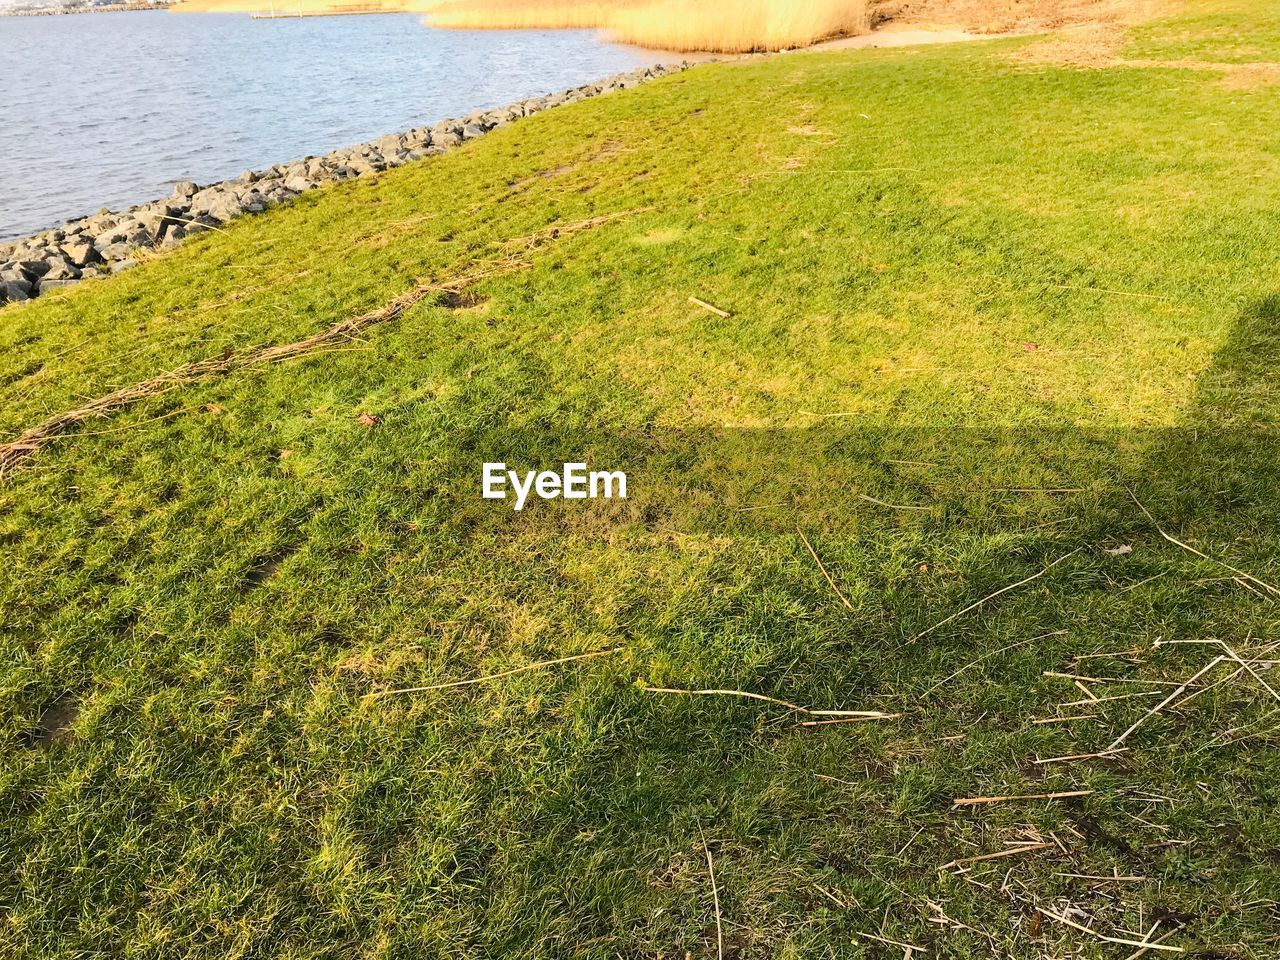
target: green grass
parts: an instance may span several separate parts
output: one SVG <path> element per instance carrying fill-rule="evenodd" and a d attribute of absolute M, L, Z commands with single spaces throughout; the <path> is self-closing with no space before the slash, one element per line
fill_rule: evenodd
<path fill-rule="evenodd" d="M 532 251 L 528 269 L 480 283 L 462 303 L 426 302 L 346 349 L 178 389 L 54 443 L 0 484 L 0 953 L 7 957 L 716 957 L 716 921 L 703 841 L 715 861 L 727 957 L 901 957 L 865 933 L 926 946 L 934 957 L 1126 957 L 1130 951 L 1034 914 L 1037 904 L 1119 938 L 1159 925 L 1190 957 L 1276 958 L 1280 881 L 1280 746 L 1271 694 L 1243 675 L 1153 717 L 1111 758 L 1038 766 L 1032 760 L 1101 750 L 1156 701 L 1141 698 L 1062 708 L 1086 694 L 1049 671 L 1137 681 L 1093 684 L 1098 696 L 1173 688 L 1218 650 L 1153 641 L 1217 639 L 1262 658 L 1277 629 L 1277 604 L 1160 537 L 1124 488 L 1130 487 L 1171 534 L 1268 582 L 1280 582 L 1280 246 L 1280 100 L 1275 87 L 1232 88 L 1203 70 L 1030 67 L 1012 58 L 1022 41 L 911 50 L 792 55 L 697 70 L 511 125 L 453 154 L 317 193 L 115 277 L 0 312 L 0 426 L 6 436 L 81 401 L 204 356 L 301 337 L 498 254 L 501 242 L 604 213 L 651 208 Z M 501 458 L 528 468 L 581 458 L 630 473 L 627 502 L 537 503 L 520 513 L 479 498 L 481 462 Z M 1276 53 L 1268 4 L 1231 0 L 1140 29 L 1143 58 L 1187 58 L 1176 37 L 1205 34 L 1206 16 Z M 644 686 L 738 688 L 814 707 L 901 711 L 897 720 L 810 728 L 761 701 L 648 693 Z M 459 680 L 612 646 L 620 653 L 455 689 L 366 701 L 367 692 Z M 951 809 L 955 797 L 1092 789 L 1086 797 Z M 1039 835 L 1053 846 L 944 873 L 941 865 Z M 927 633 L 920 632 L 1081 547 L 1043 576 Z M 816 566 L 796 529 L 803 528 L 849 608 Z M 724 320 L 688 303 L 691 294 L 733 312 Z M 1096 719 L 1035 725 L 1059 712 Z M 1141 881 L 1082 880 L 1114 871 Z"/>

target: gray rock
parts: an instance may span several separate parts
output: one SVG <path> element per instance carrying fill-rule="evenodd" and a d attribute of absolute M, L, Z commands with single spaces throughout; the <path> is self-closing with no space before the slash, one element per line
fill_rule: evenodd
<path fill-rule="evenodd" d="M 137 261 L 132 259 L 123 259 L 110 265 L 110 270 L 112 274 L 118 273 L 131 268 L 137 265 Z"/>
<path fill-rule="evenodd" d="M 288 189 L 300 193 L 312 188 L 315 184 L 303 174 L 298 173 L 287 177 L 282 185 Z"/>
<path fill-rule="evenodd" d="M 75 240 L 63 244 L 62 248 L 64 253 L 71 262 L 80 268 L 96 262 L 100 259 L 98 252 L 89 240 Z"/>
<path fill-rule="evenodd" d="M 138 248 L 136 244 L 125 241 L 120 241 L 97 248 L 102 259 L 109 262 L 114 261 L 119 261 L 128 258 L 131 253 Z"/>
<path fill-rule="evenodd" d="M 43 295 L 50 292 L 72 286 L 76 284 L 78 279 L 71 279 L 42 279 L 37 286 L 39 295 Z"/>
<path fill-rule="evenodd" d="M 146 232 L 151 240 L 157 241 L 162 238 L 167 228 L 177 221 L 173 220 L 182 212 L 164 204 L 152 204 L 141 208 L 135 213 L 135 220 Z"/>
<path fill-rule="evenodd" d="M 212 217 L 206 214 L 199 214 L 180 225 L 184 230 L 186 234 L 191 234 L 214 228 L 218 226 L 218 222 Z"/>
<path fill-rule="evenodd" d="M 15 261 L 15 265 L 20 272 L 29 280 L 35 280 L 43 276 L 49 268 L 49 264 L 46 260 L 36 259 L 21 259 Z"/>
<path fill-rule="evenodd" d="M 179 181 L 174 184 L 172 195 L 175 198 L 188 199 L 196 194 L 200 189 L 198 185 L 191 181 Z"/>
<path fill-rule="evenodd" d="M 41 290 L 45 284 L 54 281 L 69 281 L 77 279 L 81 276 L 81 271 L 67 259 L 63 257 L 55 257 L 48 260 L 49 267 L 41 280 Z"/>
<path fill-rule="evenodd" d="M 188 231 L 184 225 L 180 224 L 175 224 L 167 229 L 163 239 L 160 244 L 160 248 L 167 250 L 177 246 L 180 241 L 188 235 Z"/>
<path fill-rule="evenodd" d="M 0 283 L 0 292 L 3 292 L 3 300 L 10 302 L 24 301 L 31 298 L 31 287 L 27 284 L 21 282 L 10 280 Z"/>

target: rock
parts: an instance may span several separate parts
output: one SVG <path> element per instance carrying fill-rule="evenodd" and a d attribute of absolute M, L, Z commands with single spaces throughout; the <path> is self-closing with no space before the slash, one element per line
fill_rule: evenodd
<path fill-rule="evenodd" d="M 176 224 L 169 227 L 166 231 L 163 239 L 160 244 L 160 248 L 167 250 L 177 246 L 180 241 L 189 233 L 184 225 L 180 224 Z"/>
<path fill-rule="evenodd" d="M 188 199 L 195 195 L 200 189 L 198 185 L 191 181 L 179 181 L 174 184 L 172 194 L 173 198 Z"/>
<path fill-rule="evenodd" d="M 313 182 L 305 176 L 301 174 L 295 174 L 285 179 L 283 186 L 290 190 L 300 193 L 310 189 L 314 186 Z"/>
<path fill-rule="evenodd" d="M 97 262 L 101 258 L 90 240 L 77 240 L 64 243 L 62 249 L 67 258 L 78 267 L 83 267 Z"/>
<path fill-rule="evenodd" d="M 124 260 L 137 248 L 137 244 L 132 243 L 125 241 L 121 241 L 96 248 L 103 260 L 110 262 Z"/>
<path fill-rule="evenodd" d="M 49 264 L 46 260 L 36 259 L 23 259 L 14 261 L 16 268 L 24 275 L 26 279 L 33 281 L 43 276 L 49 268 Z"/>
<path fill-rule="evenodd" d="M 137 261 L 132 259 L 123 259 L 110 265 L 110 270 L 112 274 L 118 273 L 131 268 L 137 265 Z"/>
<path fill-rule="evenodd" d="M 3 294 L 3 300 L 10 302 L 26 301 L 31 298 L 31 287 L 27 284 L 22 282 L 11 280 L 0 282 L 0 290 Z"/>
<path fill-rule="evenodd" d="M 206 214 L 198 214 L 186 222 L 180 225 L 187 235 L 213 228 L 218 226 L 218 222 L 212 217 Z"/>
<path fill-rule="evenodd" d="M 404 149 L 405 141 L 403 135 L 386 135 L 373 142 L 375 146 L 384 156 L 389 153 L 393 154 Z"/>
<path fill-rule="evenodd" d="M 69 281 L 77 279 L 81 276 L 81 271 L 64 257 L 55 257 L 47 261 L 49 267 L 41 280 L 41 290 L 45 284 L 54 281 Z"/>
<path fill-rule="evenodd" d="M 201 191 L 192 198 L 192 211 L 198 213 L 206 213 L 220 222 L 225 222 L 242 212 L 243 202 L 239 196 L 229 188 L 209 187 Z"/>
<path fill-rule="evenodd" d="M 146 232 L 151 240 L 158 241 L 162 238 L 167 228 L 176 222 L 174 218 L 181 215 L 181 211 L 163 204 L 152 204 L 138 209 L 135 214 L 135 220 Z"/>
<path fill-rule="evenodd" d="M 41 295 L 71 286 L 77 283 L 78 278 L 74 279 L 42 279 L 37 286 L 38 294 Z"/>

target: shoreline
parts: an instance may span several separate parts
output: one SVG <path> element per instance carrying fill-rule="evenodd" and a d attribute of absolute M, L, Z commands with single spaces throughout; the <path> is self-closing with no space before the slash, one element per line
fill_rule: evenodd
<path fill-rule="evenodd" d="M 187 236 L 217 228 L 243 214 L 256 214 L 319 187 L 336 182 L 371 176 L 381 171 L 440 154 L 516 120 L 556 107 L 621 90 L 692 68 L 693 60 L 640 67 L 577 87 L 434 123 L 329 152 L 242 173 L 239 177 L 202 186 L 190 181 L 177 181 L 170 196 L 117 211 L 103 210 L 0 243 L 0 305 L 25 301 L 95 278 L 112 275 L 136 265 L 140 256 L 174 248 Z"/>
<path fill-rule="evenodd" d="M 261 170 L 247 170 L 238 177 L 203 185 L 178 180 L 171 196 L 113 211 L 106 209 L 0 242 L 0 309 L 8 303 L 25 301 L 93 278 L 111 275 L 136 265 L 138 258 L 175 248 L 186 236 L 217 228 L 243 214 L 257 214 L 308 191 L 333 182 L 374 175 L 380 171 L 440 154 L 512 121 L 554 107 L 633 86 L 707 62 L 744 60 L 787 54 L 974 41 L 1013 35 L 971 33 L 962 29 L 900 23 L 855 36 L 840 37 L 789 50 L 730 55 L 705 52 L 686 53 L 635 49 L 680 59 L 637 68 L 570 89 L 383 136 L 321 155 L 271 165 Z M 81 8 L 65 12 L 119 12 L 127 7 Z M 144 9 L 169 9 L 158 3 Z"/>
<path fill-rule="evenodd" d="M 17 9 L 0 12 L 0 17 L 39 17 L 107 13 L 160 11 L 167 11 L 171 8 L 169 0 L 163 0 L 163 2 L 133 3 L 125 3 L 96 6 L 51 7 L 27 9 Z"/>

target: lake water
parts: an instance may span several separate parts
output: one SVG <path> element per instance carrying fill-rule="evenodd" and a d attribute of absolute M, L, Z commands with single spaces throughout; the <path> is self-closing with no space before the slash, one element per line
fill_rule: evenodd
<path fill-rule="evenodd" d="M 151 11 L 0 19 L 0 239 L 26 234 L 108 206 L 113 209 L 164 197 L 175 180 L 190 179 L 202 184 L 234 177 L 247 168 L 261 168 L 539 94 L 557 91 L 659 59 L 653 54 L 603 42 L 587 31 L 437 31 L 424 26 L 419 15 L 377 15 L 254 20 L 243 14 L 179 14 Z"/>

